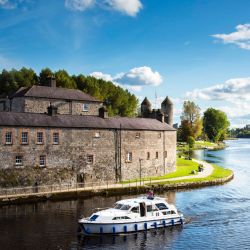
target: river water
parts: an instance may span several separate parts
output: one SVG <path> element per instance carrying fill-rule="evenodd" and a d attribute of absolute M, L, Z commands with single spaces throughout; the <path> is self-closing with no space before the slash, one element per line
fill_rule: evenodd
<path fill-rule="evenodd" d="M 234 180 L 224 185 L 186 191 L 176 192 L 166 192 L 160 195 L 166 197 L 171 202 L 175 203 L 179 211 L 180 209 L 189 222 L 182 227 L 178 227 L 155 230 L 133 234 L 127 236 L 83 237 L 77 236 L 77 219 L 83 214 L 86 216 L 91 214 L 92 209 L 98 207 L 107 207 L 112 205 L 117 199 L 122 199 L 130 196 L 108 197 L 96 197 L 85 200 L 79 200 L 55 202 L 50 201 L 41 203 L 34 204 L 5 206 L 0 209 L 0 249 L 98 249 L 186 249 L 250 249 L 250 165 L 249 161 L 250 157 L 250 139 L 239 139 L 241 140 L 227 142 L 228 147 L 224 150 L 218 151 L 210 151 L 205 154 L 201 151 L 196 151 L 196 157 L 202 159 L 206 158 L 210 162 L 216 163 L 221 166 L 232 169 L 235 174 Z"/>

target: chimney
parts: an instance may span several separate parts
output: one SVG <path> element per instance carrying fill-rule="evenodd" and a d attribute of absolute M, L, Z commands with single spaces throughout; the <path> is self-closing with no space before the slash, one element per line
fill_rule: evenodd
<path fill-rule="evenodd" d="M 48 86 L 51 87 L 56 88 L 56 80 L 55 76 L 51 75 L 53 76 L 48 76 L 47 78 Z"/>
<path fill-rule="evenodd" d="M 159 108 L 156 113 L 156 119 L 163 123 L 164 123 L 164 119 L 165 121 L 164 116 L 164 115 Z"/>
<path fill-rule="evenodd" d="M 50 106 L 48 106 L 47 111 L 48 109 L 48 114 L 49 116 L 53 116 L 57 115 L 58 111 L 57 113 L 58 108 L 50 104 Z"/>
<path fill-rule="evenodd" d="M 104 118 L 102 119 L 108 118 L 108 112 L 106 108 L 105 107 L 101 107 L 100 109 L 99 107 L 99 117 Z"/>

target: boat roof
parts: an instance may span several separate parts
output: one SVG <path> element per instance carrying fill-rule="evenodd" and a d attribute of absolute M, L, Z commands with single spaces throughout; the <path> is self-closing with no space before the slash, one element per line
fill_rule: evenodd
<path fill-rule="evenodd" d="M 143 202 L 147 204 L 152 204 L 153 202 L 153 204 L 161 202 L 163 202 L 167 203 L 165 199 L 165 198 L 158 197 L 154 197 L 154 199 L 148 199 L 147 196 L 141 196 L 139 197 L 130 199 L 126 199 L 118 201 L 115 203 L 130 205 L 130 206 L 134 206 L 138 204 Z"/>

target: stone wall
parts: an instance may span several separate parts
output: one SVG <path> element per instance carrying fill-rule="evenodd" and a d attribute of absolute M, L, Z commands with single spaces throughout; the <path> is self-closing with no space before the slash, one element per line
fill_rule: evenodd
<path fill-rule="evenodd" d="M 175 167 L 176 135 L 176 131 L 167 131 L 163 132 L 153 131 L 122 131 L 120 136 L 119 131 L 111 130 L 75 129 L 14 128 L 0 128 L 0 136 L 1 140 L 0 147 L 0 169 L 7 169 L 14 171 L 18 169 L 24 172 L 31 168 L 43 169 L 43 172 L 52 171 L 59 172 L 63 170 L 70 173 L 61 178 L 59 175 L 49 174 L 45 176 L 51 176 L 51 180 L 48 181 L 49 177 L 46 177 L 46 182 L 37 176 L 38 183 L 59 183 L 63 181 L 75 182 L 77 178 L 81 182 L 116 180 L 116 168 L 120 168 L 118 159 L 121 152 L 121 174 L 122 179 L 129 179 L 139 177 L 140 173 L 140 164 L 139 160 L 141 157 L 141 172 L 142 176 L 148 176 L 161 175 L 173 171 Z M 5 145 L 5 133 L 10 130 L 13 135 L 13 143 L 10 145 Z M 21 145 L 21 132 L 28 132 L 29 137 L 28 144 Z M 37 143 L 37 132 L 43 132 L 44 136 L 44 141 L 41 145 Z M 46 156 L 46 167 L 39 167 L 39 159 L 41 155 Z M 15 165 L 16 156 L 23 156 L 23 166 Z M 59 133 L 59 144 L 53 144 L 53 132 Z M 132 161 L 127 161 L 127 153 L 132 152 Z M 93 156 L 93 163 L 88 163 L 89 157 Z M 119 138 L 121 138 L 121 151 L 119 149 Z M 148 159 L 148 152 L 150 156 Z"/>
<path fill-rule="evenodd" d="M 21 112 L 42 113 L 47 113 L 47 109 L 50 105 L 50 104 L 54 105 L 58 107 L 58 113 L 61 114 L 85 115 L 98 115 L 99 111 L 99 109 L 102 105 L 102 103 L 90 102 L 77 101 L 59 100 L 44 98 L 19 97 L 17 97 L 12 99 L 11 111 L 16 112 Z M 83 104 L 87 104 L 88 106 L 88 111 L 83 111 Z"/>

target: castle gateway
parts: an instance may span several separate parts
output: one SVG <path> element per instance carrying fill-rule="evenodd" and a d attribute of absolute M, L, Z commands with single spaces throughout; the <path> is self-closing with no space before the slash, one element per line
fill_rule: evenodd
<path fill-rule="evenodd" d="M 122 180 L 147 176 L 162 175 L 175 170 L 176 156 L 176 131 L 172 126 L 172 104 L 168 98 L 162 103 L 162 110 L 151 110 L 151 106 L 147 99 L 143 100 L 141 117 L 135 118 L 116 117 L 112 118 L 108 117 L 104 104 L 79 90 L 57 88 L 53 79 L 50 86 L 33 86 L 29 88 L 22 88 L 10 97 L 1 100 L 0 110 L 0 151 L 1 171 L 13 179 L 13 185 L 32 185 L 36 182 L 40 184 L 55 184 L 65 182 L 90 182 L 112 180 Z M 0 184 L 7 185 L 3 175 L 0 176 Z"/>

